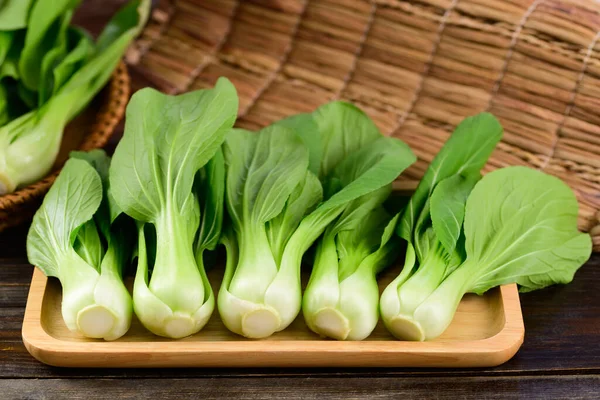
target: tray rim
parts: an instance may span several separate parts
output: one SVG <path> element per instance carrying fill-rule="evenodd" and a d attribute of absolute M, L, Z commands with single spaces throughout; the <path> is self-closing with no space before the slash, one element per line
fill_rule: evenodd
<path fill-rule="evenodd" d="M 53 366 L 70 367 L 117 367 L 121 368 L 160 367 L 407 367 L 490 367 L 500 365 L 513 357 L 522 345 L 524 338 L 524 326 L 518 291 L 515 283 L 499 287 L 505 323 L 501 330 L 493 336 L 480 340 L 423 342 L 387 341 L 364 341 L 358 342 L 322 340 L 265 340 L 255 341 L 241 338 L 237 341 L 160 342 L 160 348 L 148 346 L 148 342 L 92 342 L 68 342 L 55 338 L 44 329 L 41 322 L 42 305 L 48 279 L 35 267 L 27 300 L 22 330 L 22 339 L 29 353 L 40 362 Z M 231 358 L 232 354 L 245 357 Z"/>

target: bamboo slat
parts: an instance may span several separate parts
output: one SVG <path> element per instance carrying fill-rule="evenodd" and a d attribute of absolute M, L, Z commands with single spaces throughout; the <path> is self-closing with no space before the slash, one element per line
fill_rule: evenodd
<path fill-rule="evenodd" d="M 385 134 L 401 138 L 413 148 L 420 160 L 399 179 L 417 180 L 456 124 L 464 117 L 483 111 L 490 111 L 500 119 L 505 129 L 504 137 L 485 170 L 511 165 L 527 165 L 558 176 L 574 189 L 580 204 L 580 229 L 592 232 L 596 252 L 600 250 L 600 107 L 600 4 L 593 0 L 412 0 L 162 0 L 154 11 L 152 21 L 127 57 L 134 80 L 134 89 L 150 84 L 170 94 L 211 86 L 219 76 L 228 76 L 237 87 L 240 95 L 240 127 L 257 128 L 294 113 L 309 111 L 332 99 L 344 99 L 354 102 L 369 114 Z"/>

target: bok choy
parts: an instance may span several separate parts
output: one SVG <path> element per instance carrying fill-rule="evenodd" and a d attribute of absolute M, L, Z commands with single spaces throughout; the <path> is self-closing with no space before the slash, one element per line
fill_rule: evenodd
<path fill-rule="evenodd" d="M 88 153 L 74 153 L 65 165 L 34 217 L 27 239 L 27 250 L 29 261 L 37 266 L 46 276 L 59 278 L 63 289 L 62 310 L 63 319 L 70 330 L 92 338 L 117 339 L 126 333 L 130 326 L 132 313 L 132 300 L 122 280 L 123 270 L 130 260 L 132 244 L 131 235 L 132 221 L 122 215 L 115 203 L 110 198 L 107 176 L 110 160 L 103 151 L 98 150 Z"/>
<path fill-rule="evenodd" d="M 238 100 L 235 88 L 226 78 L 220 78 L 213 89 L 196 91 L 176 96 L 169 96 L 148 88 L 138 91 L 132 98 L 127 108 L 124 137 L 116 148 L 110 171 L 110 182 L 114 198 L 124 212 L 139 221 L 138 265 L 133 289 L 134 307 L 137 316 L 147 329 L 160 336 L 179 338 L 198 332 L 208 320 L 214 308 L 214 298 L 201 261 L 204 250 L 215 248 L 220 231 L 220 222 L 222 217 L 223 179 L 224 172 L 219 150 L 226 134 L 232 127 L 238 111 Z M 155 235 L 156 246 L 150 247 L 149 240 Z"/>
<path fill-rule="evenodd" d="M 408 146 L 396 139 L 383 137 L 371 121 L 360 110 L 346 103 L 334 102 L 316 111 L 314 115 L 301 115 L 279 122 L 256 133 L 236 129 L 227 136 L 224 147 L 226 170 L 226 203 L 232 222 L 233 231 L 225 239 L 228 256 L 227 266 L 218 301 L 219 312 L 226 326 L 235 333 L 252 338 L 266 337 L 287 327 L 297 316 L 301 307 L 300 267 L 303 255 L 332 222 L 347 209 L 352 209 L 357 199 L 368 196 L 389 185 L 415 158 Z"/>
<path fill-rule="evenodd" d="M 398 227 L 398 235 L 409 242 L 403 270 L 386 288 L 381 297 L 381 315 L 386 326 L 396 338 L 412 340 L 430 340 L 442 334 L 451 322 L 460 301 L 466 292 L 481 294 L 494 287 L 509 283 L 518 283 L 523 291 L 538 289 L 556 283 L 568 283 L 572 278 L 574 273 L 589 257 L 591 250 L 591 237 L 577 230 L 577 201 L 570 188 L 559 179 L 525 167 L 508 167 L 490 173 L 481 179 L 480 172 L 501 136 L 502 128 L 493 116 L 484 113 L 467 119 L 461 123 L 431 164 L 404 212 Z"/>
<path fill-rule="evenodd" d="M 319 174 L 325 189 L 325 198 L 331 200 L 347 194 L 349 189 L 359 187 L 363 190 L 372 185 L 369 189 L 341 206 L 338 215 L 325 230 L 323 236 L 318 240 L 313 268 L 303 299 L 303 312 L 305 320 L 310 329 L 319 334 L 341 340 L 361 340 L 369 336 L 378 321 L 379 313 L 379 294 L 376 275 L 394 261 L 399 252 L 399 241 L 393 234 L 399 217 L 390 215 L 382 206 L 392 192 L 391 181 L 416 160 L 409 148 L 398 139 L 383 137 L 371 119 L 358 108 L 343 102 L 333 102 L 318 109 L 313 116 L 319 128 L 322 149 L 319 154 L 322 158 Z"/>
<path fill-rule="evenodd" d="M 297 247 L 289 247 L 290 237 L 297 228 L 305 214 L 311 211 L 322 198 L 321 186 L 317 178 L 308 169 L 308 151 L 293 131 L 282 126 L 273 125 L 255 133 L 239 129 L 232 130 L 226 137 L 224 148 L 226 170 L 226 203 L 233 230 L 226 244 L 228 260 L 218 299 L 218 309 L 224 323 L 231 331 L 250 338 L 266 337 L 286 327 L 298 314 L 300 307 L 299 265 L 295 264 L 304 251 Z"/>
<path fill-rule="evenodd" d="M 122 55 L 146 22 L 150 5 L 150 0 L 131 0 L 111 20 L 94 44 L 85 32 L 68 26 L 76 1 L 39 0 L 32 3 L 25 32 L 21 31 L 0 32 L 0 55 L 5 55 L 0 74 L 0 120 L 5 121 L 0 126 L 0 194 L 9 193 L 24 185 L 37 181 L 49 172 L 56 160 L 65 126 L 83 110 L 106 83 L 117 65 Z"/>

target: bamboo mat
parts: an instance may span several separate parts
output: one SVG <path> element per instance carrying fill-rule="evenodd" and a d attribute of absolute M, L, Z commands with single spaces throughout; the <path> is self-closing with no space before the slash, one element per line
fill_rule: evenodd
<path fill-rule="evenodd" d="M 146 30 L 127 56 L 136 88 L 151 85 L 171 94 L 212 86 L 219 76 L 227 76 L 237 87 L 240 98 L 240 127 L 257 128 L 293 113 L 311 111 L 322 104 L 336 98 L 352 101 L 368 113 L 385 134 L 402 138 L 420 158 L 401 178 L 413 180 L 420 177 L 453 128 L 463 117 L 487 110 L 499 117 L 505 129 L 505 135 L 488 165 L 487 170 L 509 165 L 529 165 L 560 177 L 574 189 L 580 202 L 580 228 L 593 233 L 595 250 L 600 249 L 600 5 L 593 0 L 258 0 L 161 0 Z"/>

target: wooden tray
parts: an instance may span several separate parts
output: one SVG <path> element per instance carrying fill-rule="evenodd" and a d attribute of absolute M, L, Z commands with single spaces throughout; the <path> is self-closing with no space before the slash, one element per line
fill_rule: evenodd
<path fill-rule="evenodd" d="M 83 338 L 67 330 L 60 313 L 61 295 L 60 283 L 54 278 L 48 279 L 36 268 L 31 284 L 22 331 L 23 340 L 28 351 L 41 362 L 56 366 L 77 367 L 335 367 L 479 367 L 499 365 L 507 361 L 517 352 L 523 341 L 524 329 L 517 287 L 513 284 L 494 289 L 482 296 L 465 295 L 450 327 L 439 339 L 429 342 L 406 342 L 394 340 L 381 323 L 367 340 L 360 342 L 342 342 L 321 339 L 307 328 L 301 315 L 287 329 L 264 340 L 249 340 L 233 334 L 224 327 L 216 310 L 206 327 L 197 334 L 181 340 L 169 340 L 155 336 L 147 331 L 135 317 L 129 332 L 118 341 L 108 342 Z M 214 289 L 218 289 L 223 272 L 223 268 L 215 268 L 208 273 Z M 380 278 L 380 288 L 384 288 L 399 271 L 397 266 Z"/>

